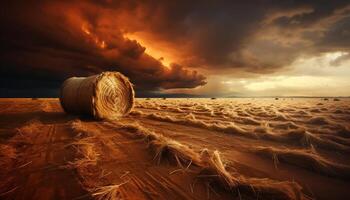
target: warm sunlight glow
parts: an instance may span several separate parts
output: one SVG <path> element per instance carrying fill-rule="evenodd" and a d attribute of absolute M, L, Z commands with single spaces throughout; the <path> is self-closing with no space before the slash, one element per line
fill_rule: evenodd
<path fill-rule="evenodd" d="M 124 34 L 124 37 L 129 39 L 131 40 L 135 40 L 139 43 L 146 48 L 145 52 L 153 57 L 158 59 L 165 67 L 170 68 L 171 68 L 170 64 L 174 62 L 168 58 L 172 56 L 167 53 L 168 52 L 163 51 L 160 49 L 154 48 L 151 41 L 148 41 L 148 40 L 137 35 L 135 34 L 128 33 Z"/>
<path fill-rule="evenodd" d="M 326 77 L 322 77 L 302 76 L 291 77 L 281 76 L 276 76 L 278 77 L 273 77 L 263 81 L 253 82 L 246 85 L 245 86 L 247 89 L 255 91 L 259 91 L 271 89 L 282 88 L 301 88 L 306 87 L 310 88 L 315 87 L 319 87 L 326 86 L 328 82 L 329 83 L 330 83 L 330 79 Z"/>
<path fill-rule="evenodd" d="M 340 52 L 331 52 L 322 54 L 314 57 L 297 59 L 290 67 L 291 69 L 283 74 L 269 75 L 262 76 L 258 78 L 241 81 L 226 80 L 222 81 L 222 84 L 229 85 L 236 83 L 241 84 L 241 90 L 246 90 L 248 94 L 261 95 L 328 95 L 335 95 L 337 94 L 348 95 L 349 89 L 345 89 L 350 86 L 350 82 L 348 78 L 350 75 L 350 70 L 348 67 L 349 62 L 346 60 L 342 61 L 343 57 L 348 56 L 348 53 L 339 51 Z"/>
<path fill-rule="evenodd" d="M 105 41 L 103 41 L 100 43 L 100 47 L 103 49 L 106 48 L 106 44 Z"/>
<path fill-rule="evenodd" d="M 107 46 L 105 41 L 98 38 L 99 37 L 91 32 L 86 24 L 83 24 L 81 27 L 81 29 L 83 32 L 84 33 L 88 36 L 89 36 L 89 39 L 93 40 L 96 45 L 102 49 L 105 49 L 106 47 Z"/>
<path fill-rule="evenodd" d="M 86 25 L 87 24 L 83 24 L 81 28 L 84 33 L 88 35 L 91 35 L 91 33 L 88 29 Z"/>
<path fill-rule="evenodd" d="M 347 52 L 343 52 L 339 51 L 340 52 L 336 52 L 326 53 L 324 57 L 327 59 L 329 59 L 331 61 L 339 58 L 340 57 L 348 54 Z"/>

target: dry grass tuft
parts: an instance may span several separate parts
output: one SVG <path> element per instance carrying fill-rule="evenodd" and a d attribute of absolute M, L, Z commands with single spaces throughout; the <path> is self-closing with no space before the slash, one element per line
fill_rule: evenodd
<path fill-rule="evenodd" d="M 239 197 L 243 196 L 248 197 L 268 199 L 298 199 L 307 198 L 303 193 L 300 185 L 294 182 L 284 181 L 282 182 L 278 181 L 274 181 L 270 179 L 252 178 L 242 176 L 235 170 L 232 172 L 227 172 L 225 163 L 222 160 L 218 151 L 214 151 L 211 155 L 207 150 L 201 152 L 202 157 L 203 167 L 199 176 L 199 178 L 205 178 L 210 184 L 214 183 L 219 184 L 225 189 L 234 193 Z"/>
<path fill-rule="evenodd" d="M 330 122 L 326 117 L 320 116 L 316 116 L 318 117 L 313 117 L 307 121 L 307 123 L 317 125 L 325 125 L 332 124 L 331 120 Z"/>
<path fill-rule="evenodd" d="M 18 186 L 13 187 L 13 177 L 8 173 L 14 168 L 17 156 L 17 152 L 15 148 L 11 145 L 0 144 L 0 193 L 0 197 L 2 197 L 16 190 Z"/>
<path fill-rule="evenodd" d="M 88 137 L 72 143 L 66 146 L 72 147 L 75 149 L 80 158 L 74 161 L 69 163 L 73 165 L 77 168 L 78 168 L 83 165 L 96 165 L 99 155 L 93 142 L 94 138 L 95 137 Z"/>
<path fill-rule="evenodd" d="M 268 179 L 247 178 L 241 175 L 233 168 L 232 172 L 227 171 L 225 161 L 224 163 L 218 151 L 211 152 L 205 149 L 200 152 L 195 152 L 194 150 L 187 146 L 148 130 L 137 124 L 130 124 L 126 125 L 122 124 L 121 128 L 126 129 L 146 138 L 146 141 L 154 152 L 158 165 L 163 159 L 175 160 L 177 164 L 183 168 L 187 163 L 187 168 L 190 166 L 196 166 L 197 171 L 199 169 L 197 177 L 205 182 L 210 186 L 218 185 L 227 191 L 231 192 L 240 197 L 241 195 L 251 198 L 278 199 L 283 200 L 288 199 L 292 200 L 297 199 L 306 199 L 307 197 L 303 194 L 301 186 L 294 182 L 284 181 L 286 182 L 275 181 Z"/>
<path fill-rule="evenodd" d="M 304 129 L 297 129 L 288 131 L 284 133 L 279 134 L 275 134 L 270 131 L 269 128 L 262 128 L 260 127 L 255 129 L 261 139 L 264 139 L 283 143 L 292 144 L 305 147 L 315 146 L 319 148 L 330 150 L 334 150 L 347 153 L 348 152 L 350 152 L 350 147 L 343 144 L 345 140 L 340 137 L 336 136 L 333 136 L 332 140 L 325 137 L 321 138 L 321 137 L 315 134 L 309 132 Z"/>
<path fill-rule="evenodd" d="M 33 138 L 36 138 L 32 135 L 35 134 L 41 129 L 42 124 L 40 121 L 34 120 L 32 120 L 28 122 L 23 126 L 21 127 L 16 129 L 16 135 L 11 138 L 10 142 L 16 145 L 16 146 L 20 146 L 34 144 Z"/>
<path fill-rule="evenodd" d="M 17 152 L 15 148 L 12 145 L 0 144 L 0 177 L 3 177 L 3 175 L 6 175 L 13 167 L 17 157 Z M 0 182 L 2 182 L 1 179 Z"/>
<path fill-rule="evenodd" d="M 96 188 L 91 191 L 93 197 L 98 200 L 117 200 L 122 199 L 120 195 L 120 187 L 128 182 L 122 182 L 124 183 L 113 185 L 104 186 L 98 187 Z"/>
<path fill-rule="evenodd" d="M 73 131 L 76 135 L 76 141 L 73 142 L 67 145 L 66 146 L 74 149 L 76 153 L 78 158 L 77 157 L 74 161 L 68 162 L 67 168 L 68 167 L 73 168 L 77 170 L 80 174 L 84 176 L 85 172 L 89 175 L 89 168 L 96 165 L 100 155 L 98 150 L 95 144 L 96 136 L 95 138 L 94 132 L 89 131 L 87 127 L 79 120 L 74 120 L 76 121 L 71 122 L 70 126 Z"/>
<path fill-rule="evenodd" d="M 265 138 L 274 141 L 276 141 L 290 144 L 293 143 L 300 146 L 306 147 L 310 147 L 311 145 L 315 146 L 319 148 L 330 150 L 334 150 L 347 153 L 350 152 L 350 147 L 345 144 L 341 144 L 347 141 L 338 136 L 332 136 L 331 135 L 332 139 L 326 137 L 322 137 L 318 135 L 309 132 L 304 129 L 295 129 L 297 130 L 292 130 L 282 134 L 275 134 L 269 133 L 264 135 Z"/>
<path fill-rule="evenodd" d="M 76 155 L 76 159 L 67 163 L 67 165 L 63 167 L 75 170 L 81 181 L 83 186 L 89 191 L 93 190 L 97 187 L 98 181 L 96 181 L 96 176 L 101 172 L 97 167 L 97 163 L 100 157 L 99 150 L 95 144 L 96 142 L 96 138 L 93 132 L 89 131 L 87 127 L 79 120 L 75 120 L 70 124 L 71 128 L 76 135 L 76 141 L 75 141 L 67 145 L 66 144 L 66 148 L 72 148 Z"/>
<path fill-rule="evenodd" d="M 283 149 L 279 149 L 271 147 L 255 147 L 250 151 L 261 155 L 270 157 L 274 160 L 276 159 L 280 162 L 288 163 L 313 171 L 329 176 L 348 180 L 350 177 L 350 167 L 342 164 L 335 163 L 326 159 L 315 152 L 315 150 L 303 150 Z"/>
<path fill-rule="evenodd" d="M 290 122 L 276 124 L 281 126 L 286 129 L 290 127 L 297 129 L 293 130 L 290 130 L 284 133 L 278 134 L 271 132 L 271 129 L 268 124 L 262 123 L 262 126 L 255 128 L 254 131 L 248 131 L 233 123 L 226 124 L 210 123 L 197 119 L 191 112 L 183 118 L 176 118 L 169 116 L 165 116 L 158 114 L 148 114 L 138 113 L 138 115 L 157 120 L 191 126 L 220 132 L 229 134 L 233 134 L 249 138 L 256 139 L 262 139 L 285 143 L 293 143 L 299 146 L 309 147 L 313 145 L 319 148 L 330 150 L 334 150 L 347 153 L 350 152 L 350 147 L 345 144 L 342 144 L 344 140 L 335 138 L 334 140 L 323 138 L 309 132 L 302 128 L 298 128 L 295 124 Z M 313 118 L 311 120 L 321 121 L 325 118 Z"/>
<path fill-rule="evenodd" d="M 2 164 L 7 163 L 8 160 L 12 160 L 16 159 L 16 154 L 17 156 L 16 150 L 13 146 L 4 144 L 0 144 L 0 166 L 5 166 Z"/>
<path fill-rule="evenodd" d="M 201 178 L 205 178 L 210 182 L 216 182 L 222 185 L 224 188 L 229 190 L 234 187 L 238 184 L 238 180 L 231 176 L 231 174 L 227 171 L 226 170 L 226 166 L 222 161 L 220 155 L 218 151 L 214 151 L 211 155 L 210 153 L 207 149 L 203 149 L 201 153 L 201 159 L 203 168 L 202 169 L 199 176 Z"/>
<path fill-rule="evenodd" d="M 99 177 L 100 180 L 105 175 L 103 170 L 98 167 L 98 162 L 100 158 L 100 150 L 96 144 L 96 141 L 100 141 L 97 131 L 89 130 L 80 120 L 76 120 L 71 123 L 71 127 L 73 131 L 77 134 L 76 138 L 77 140 L 66 146 L 73 148 L 77 154 L 78 158 L 72 162 L 68 162 L 67 168 L 75 169 L 80 177 L 82 184 L 89 192 L 94 199 L 101 200 L 115 200 L 122 199 L 120 195 L 120 187 L 128 182 L 124 182 L 120 184 L 103 186 L 98 186 L 103 184 L 95 177 Z"/>
<path fill-rule="evenodd" d="M 157 114 L 151 113 L 153 114 L 149 114 L 145 115 L 145 117 L 162 121 L 181 124 L 190 126 L 194 127 L 203 128 L 215 131 L 222 132 L 229 134 L 234 134 L 246 137 L 253 138 L 257 139 L 257 135 L 255 133 L 247 131 L 243 129 L 231 122 L 231 123 L 227 125 L 212 123 L 208 123 L 201 120 L 196 119 L 194 115 L 191 113 L 188 115 L 183 119 L 174 118 L 170 116 L 164 116 Z"/>
<path fill-rule="evenodd" d="M 200 158 L 198 154 L 192 149 L 187 146 L 180 143 L 176 141 L 163 137 L 159 137 L 155 140 L 150 141 L 148 145 L 150 146 L 155 153 L 155 157 L 154 158 L 159 165 L 161 161 L 162 160 L 167 159 L 171 161 L 175 161 L 180 168 L 185 168 L 185 167 L 190 165 L 191 163 L 196 164 L 200 163 Z"/>
<path fill-rule="evenodd" d="M 88 137 L 94 134 L 90 131 L 88 129 L 80 120 L 75 120 L 71 122 L 70 125 L 71 128 L 76 135 L 76 138 L 81 138 Z"/>
<path fill-rule="evenodd" d="M 200 163 L 200 158 L 198 154 L 194 150 L 187 146 L 163 136 L 158 134 L 143 127 L 138 124 L 122 124 L 121 127 L 131 132 L 138 134 L 138 136 L 143 137 L 147 143 L 149 147 L 155 154 L 154 159 L 158 165 L 163 160 L 167 159 L 168 161 L 175 162 L 179 166 L 183 168 L 191 164 L 196 164 Z"/>

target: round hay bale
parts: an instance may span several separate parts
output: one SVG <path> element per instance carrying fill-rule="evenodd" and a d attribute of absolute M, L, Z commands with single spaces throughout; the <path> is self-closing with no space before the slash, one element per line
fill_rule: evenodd
<path fill-rule="evenodd" d="M 100 74 L 87 77 L 73 77 L 65 80 L 61 87 L 60 102 L 65 112 L 75 114 L 92 116 L 96 119 L 116 119 L 129 113 L 133 107 L 134 101 L 134 92 L 132 84 L 127 77 L 118 72 L 104 72 Z"/>

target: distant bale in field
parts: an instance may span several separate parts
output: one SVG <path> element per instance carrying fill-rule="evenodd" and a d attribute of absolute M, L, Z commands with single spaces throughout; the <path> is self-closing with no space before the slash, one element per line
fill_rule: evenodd
<path fill-rule="evenodd" d="M 328 98 L 325 98 L 322 100 L 327 101 L 328 101 Z"/>
<path fill-rule="evenodd" d="M 211 100 L 215 100 L 217 98 L 213 97 L 212 96 Z"/>
<path fill-rule="evenodd" d="M 340 99 L 336 98 L 334 98 L 333 101 L 340 101 Z"/>
<path fill-rule="evenodd" d="M 31 98 L 31 100 L 38 100 L 38 98 L 34 97 L 36 98 Z"/>
<path fill-rule="evenodd" d="M 164 97 L 161 99 L 166 100 L 166 98 Z"/>
<path fill-rule="evenodd" d="M 146 100 L 150 100 L 150 98 L 146 98 Z"/>
<path fill-rule="evenodd" d="M 61 87 L 60 102 L 64 110 L 68 113 L 88 115 L 92 116 L 96 119 L 114 119 L 120 117 L 129 113 L 133 107 L 134 101 L 134 92 L 132 84 L 127 77 L 118 72 L 104 72 L 100 74 L 87 77 L 73 77 L 65 80 Z"/>
<path fill-rule="evenodd" d="M 275 100 L 279 100 L 279 98 L 275 98 Z"/>

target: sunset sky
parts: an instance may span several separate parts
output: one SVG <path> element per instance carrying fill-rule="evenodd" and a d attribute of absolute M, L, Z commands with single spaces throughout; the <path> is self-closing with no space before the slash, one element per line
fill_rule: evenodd
<path fill-rule="evenodd" d="M 65 1 L 43 0 L 9 1 L 1 1 L 1 23 L 0 96 L 57 96 L 62 81 L 71 76 L 86 76 L 106 71 L 118 71 L 128 76 L 135 86 L 137 96 L 182 95 L 227 97 L 232 96 L 350 96 L 350 0 L 330 0 L 300 1 L 296 0 L 208 1 L 126 1 L 105 0 L 97 1 Z"/>

